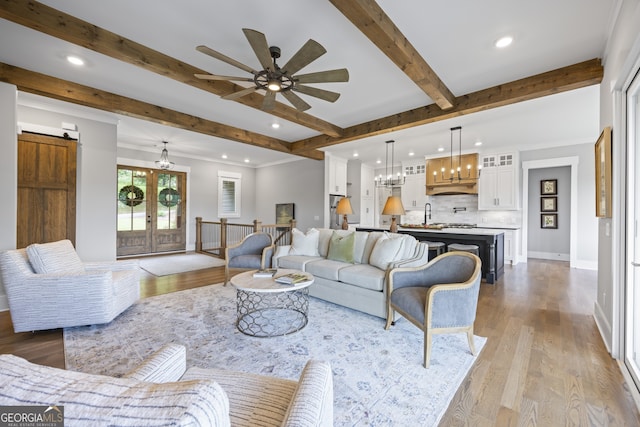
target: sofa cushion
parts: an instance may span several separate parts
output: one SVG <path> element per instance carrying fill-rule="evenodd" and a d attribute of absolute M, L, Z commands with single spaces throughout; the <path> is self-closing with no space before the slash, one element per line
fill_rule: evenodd
<path fill-rule="evenodd" d="M 185 426 L 197 425 L 218 426 L 229 426 L 229 400 L 220 385 L 213 381 L 203 380 L 157 384 L 144 382 L 133 379 L 108 377 L 65 370 L 33 364 L 21 358 L 11 355 L 0 355 L 0 405 L 12 406 L 23 405 L 27 402 L 31 405 L 49 405 L 53 403 L 64 406 L 65 425 L 119 425 L 123 426 L 160 425 Z"/>
<path fill-rule="evenodd" d="M 305 272 L 311 273 L 312 275 L 329 280 L 338 281 L 339 275 L 340 270 L 346 267 L 352 266 L 353 264 L 337 261 L 326 259 L 319 259 L 314 261 L 310 262 L 305 265 Z"/>
<path fill-rule="evenodd" d="M 84 266 L 73 246 L 70 240 L 61 240 L 59 241 L 41 244 L 31 244 L 26 249 L 29 260 L 35 272 L 39 274 L 49 274 L 64 273 L 85 272 Z"/>
<path fill-rule="evenodd" d="M 340 282 L 376 291 L 382 291 L 384 286 L 385 276 L 386 272 L 374 266 L 367 264 L 357 264 L 340 269 L 338 276 Z"/>
<path fill-rule="evenodd" d="M 302 271 L 306 271 L 306 265 L 310 262 L 324 259 L 318 256 L 316 257 L 305 256 L 295 255 L 289 255 L 278 258 L 278 268 L 293 269 Z"/>
<path fill-rule="evenodd" d="M 295 228 L 292 231 L 292 242 L 289 254 L 292 255 L 319 256 L 318 247 L 319 231 L 314 228 L 309 229 L 306 234 Z"/>
<path fill-rule="evenodd" d="M 334 231 L 329 244 L 327 259 L 349 263 L 354 263 L 355 232 L 352 232 L 346 235 L 341 235 Z"/>
<path fill-rule="evenodd" d="M 368 263 L 370 254 L 367 254 L 366 259 L 363 260 L 365 251 L 365 249 L 368 238 L 369 233 L 364 231 L 355 231 L 354 254 L 354 263 Z"/>
<path fill-rule="evenodd" d="M 361 260 L 361 263 L 367 264 L 370 263 L 370 256 L 373 249 L 376 243 L 379 238 L 385 235 L 385 232 L 380 232 L 374 231 L 376 232 L 368 232 L 367 240 L 366 241 Z"/>
<path fill-rule="evenodd" d="M 377 267 L 382 270 L 387 270 L 389 263 L 390 263 L 399 259 L 400 250 L 403 243 L 403 240 L 399 238 L 390 238 L 387 236 L 382 236 L 377 241 L 371 253 L 369 264 Z"/>

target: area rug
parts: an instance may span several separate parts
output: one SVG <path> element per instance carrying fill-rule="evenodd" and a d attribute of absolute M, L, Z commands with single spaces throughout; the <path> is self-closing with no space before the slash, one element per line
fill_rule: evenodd
<path fill-rule="evenodd" d="M 290 335 L 271 338 L 257 338 L 244 335 L 235 328 L 236 296 L 233 286 L 213 285 L 144 299 L 107 325 L 70 328 L 64 330 L 66 369 L 110 375 L 122 375 L 166 343 L 178 343 L 187 346 L 187 366 L 211 367 L 249 372 L 297 380 L 305 363 L 311 358 L 328 361 L 332 367 L 334 383 L 334 417 L 336 426 L 436 426 L 444 414 L 451 400 L 476 359 L 470 354 L 465 334 L 435 335 L 430 369 L 423 369 L 423 333 L 402 318 L 386 332 L 382 319 L 310 297 L 309 323 L 303 330 Z M 481 351 L 487 338 L 475 337 L 476 348 Z"/>
<path fill-rule="evenodd" d="M 209 268 L 224 266 L 224 260 L 219 259 L 208 255 L 196 253 L 190 254 L 177 254 L 148 257 L 140 260 L 140 267 L 150 273 L 156 276 L 162 276 Z"/>

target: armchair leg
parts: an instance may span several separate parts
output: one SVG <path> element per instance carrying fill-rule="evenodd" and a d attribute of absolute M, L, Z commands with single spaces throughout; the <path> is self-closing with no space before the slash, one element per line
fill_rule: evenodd
<path fill-rule="evenodd" d="M 225 265 L 225 278 L 223 286 L 226 286 L 229 280 L 229 270 L 227 265 Z"/>
<path fill-rule="evenodd" d="M 424 334 L 424 368 L 429 368 L 430 364 L 430 360 L 431 346 L 432 336 L 431 331 L 427 329 Z"/>
<path fill-rule="evenodd" d="M 476 351 L 474 341 L 473 327 L 471 326 L 467 331 L 467 336 L 469 345 L 472 355 L 476 356 Z"/>
<path fill-rule="evenodd" d="M 387 318 L 385 326 L 385 330 L 387 330 L 389 329 L 391 325 L 395 325 L 395 321 L 393 321 L 394 315 L 393 311 L 392 310 L 387 314 Z"/>

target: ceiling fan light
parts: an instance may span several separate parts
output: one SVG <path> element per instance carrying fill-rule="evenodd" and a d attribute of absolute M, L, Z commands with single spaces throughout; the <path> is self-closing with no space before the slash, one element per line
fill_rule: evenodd
<path fill-rule="evenodd" d="M 282 85 L 280 81 L 276 79 L 270 79 L 267 85 L 267 88 L 271 91 L 275 92 L 279 92 L 282 88 Z"/>

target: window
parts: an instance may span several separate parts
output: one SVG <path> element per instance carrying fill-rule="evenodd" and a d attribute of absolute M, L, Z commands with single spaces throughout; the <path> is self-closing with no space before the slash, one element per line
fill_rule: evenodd
<path fill-rule="evenodd" d="M 218 172 L 218 217 L 222 218 L 241 217 L 241 174 L 226 172 Z"/>

